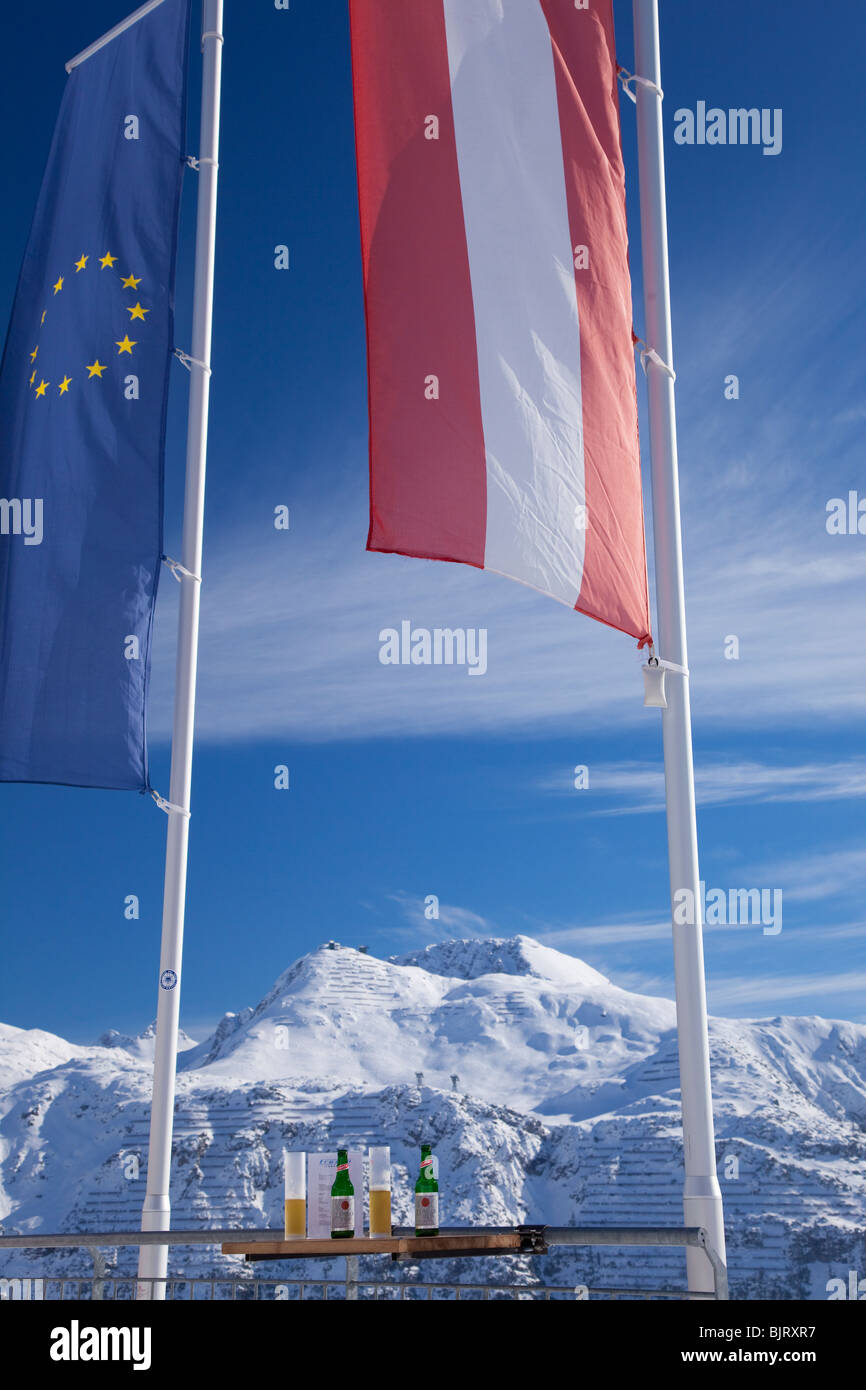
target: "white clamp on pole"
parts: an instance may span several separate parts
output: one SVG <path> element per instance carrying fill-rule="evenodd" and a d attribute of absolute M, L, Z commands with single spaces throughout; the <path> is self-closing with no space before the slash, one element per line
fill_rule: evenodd
<path fill-rule="evenodd" d="M 669 670 L 687 679 L 689 675 L 688 669 L 682 665 L 659 658 L 651 647 L 650 655 L 647 662 L 642 668 L 645 689 L 644 702 L 645 707 L 668 709 L 665 685 L 665 673 Z"/>
<path fill-rule="evenodd" d="M 194 574 L 178 561 L 167 555 L 163 555 L 162 560 L 170 571 L 177 582 L 181 583 L 183 578 L 187 578 L 201 584 L 202 580 L 200 575 Z"/>
<path fill-rule="evenodd" d="M 655 92 L 661 100 L 664 95 L 662 89 L 654 82 L 646 77 L 630 73 L 622 65 L 617 65 L 617 74 L 624 92 L 635 105 L 637 101 L 636 95 L 632 88 L 631 84 L 637 84 Z"/>
<path fill-rule="evenodd" d="M 687 668 L 677 663 L 671 662 L 660 658 L 656 658 L 660 666 L 666 670 L 670 670 L 688 679 L 690 673 Z"/>
<path fill-rule="evenodd" d="M 656 369 L 647 372 L 658 633 L 659 646 L 670 658 L 662 670 L 688 670 L 678 475 L 674 379 L 672 344 L 657 0 L 633 0 L 635 67 L 643 78 L 635 84 L 646 335 L 657 356 L 646 355 Z M 672 921 L 683 1132 L 685 1225 L 704 1229 L 720 1261 L 725 1262 L 725 1241 L 721 1192 L 716 1167 L 701 921 L 680 922 L 672 913 Z M 688 679 L 670 680 L 662 715 L 671 903 L 687 888 L 694 903 L 701 901 Z M 686 1251 L 690 1293 L 713 1292 L 714 1270 L 703 1249 L 691 1247 Z"/>
<path fill-rule="evenodd" d="M 155 789 L 151 789 L 151 795 L 157 806 L 167 814 L 175 814 L 190 819 L 191 813 L 188 809 L 174 804 L 159 794 Z"/>
<path fill-rule="evenodd" d="M 672 381 L 676 381 L 676 374 L 672 366 L 665 362 L 655 349 L 645 346 L 640 351 L 641 364 L 645 375 L 647 375 L 647 361 L 651 362 L 655 365 L 659 367 L 669 376 Z M 643 340 L 638 339 L 639 342 Z"/>
<path fill-rule="evenodd" d="M 190 373 L 193 365 L 197 366 L 208 376 L 212 375 L 212 370 L 209 364 L 187 353 L 183 350 L 179 348 L 175 348 L 172 353 Z"/>
<path fill-rule="evenodd" d="M 640 345 L 639 350 L 641 365 L 644 375 L 648 377 L 647 366 L 648 361 L 663 370 L 674 383 L 676 379 L 676 374 L 672 366 L 662 358 L 656 350 L 648 346 L 633 329 L 632 334 L 634 346 Z"/>

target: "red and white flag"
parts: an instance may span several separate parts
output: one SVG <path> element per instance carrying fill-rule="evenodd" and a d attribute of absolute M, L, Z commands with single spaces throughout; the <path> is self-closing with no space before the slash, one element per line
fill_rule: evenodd
<path fill-rule="evenodd" d="M 638 439 L 630 281 L 611 0 L 497 0 L 350 0 L 358 175 L 367 322 L 371 445 L 371 522 L 367 549 L 472 564 L 518 580 L 643 641 L 650 633 Z"/>

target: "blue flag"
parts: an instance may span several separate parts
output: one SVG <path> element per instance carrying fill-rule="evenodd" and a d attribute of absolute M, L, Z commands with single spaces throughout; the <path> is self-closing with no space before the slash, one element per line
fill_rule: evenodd
<path fill-rule="evenodd" d="M 145 726 L 152 624 L 162 551 L 163 462 L 169 369 L 173 347 L 174 274 L 184 147 L 189 0 L 164 0 L 72 69 L 67 83 L 15 298 L 0 374 L 0 780 L 149 790 Z"/>

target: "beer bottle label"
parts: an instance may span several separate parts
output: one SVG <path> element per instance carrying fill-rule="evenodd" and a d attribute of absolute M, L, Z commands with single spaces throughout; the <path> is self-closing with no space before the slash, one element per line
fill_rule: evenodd
<path fill-rule="evenodd" d="M 355 1227 L 354 1196 L 331 1196 L 331 1231 L 338 1231 L 349 1230 L 353 1232 Z"/>
<path fill-rule="evenodd" d="M 438 1193 L 433 1193 L 415 1194 L 415 1223 L 416 1229 L 438 1229 L 439 1222 L 438 1217 Z"/>

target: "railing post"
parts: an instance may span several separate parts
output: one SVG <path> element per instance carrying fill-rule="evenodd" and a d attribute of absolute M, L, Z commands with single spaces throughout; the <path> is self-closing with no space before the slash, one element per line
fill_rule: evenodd
<path fill-rule="evenodd" d="M 104 1299 L 104 1280 L 107 1273 L 107 1260 L 96 1246 L 88 1246 L 88 1250 L 92 1260 L 94 1269 L 94 1278 L 92 1284 L 92 1300 L 100 1301 Z"/>
<path fill-rule="evenodd" d="M 716 1300 L 723 1301 L 729 1299 L 729 1292 L 727 1266 L 712 1245 L 707 1230 L 702 1227 L 699 1234 L 699 1242 L 706 1254 L 712 1266 L 714 1281 L 714 1291 Z"/>

